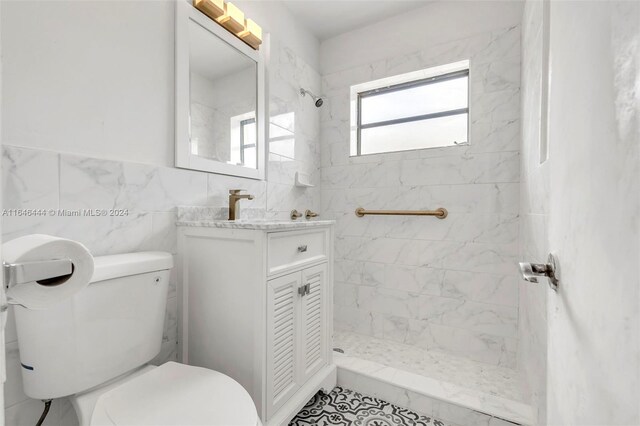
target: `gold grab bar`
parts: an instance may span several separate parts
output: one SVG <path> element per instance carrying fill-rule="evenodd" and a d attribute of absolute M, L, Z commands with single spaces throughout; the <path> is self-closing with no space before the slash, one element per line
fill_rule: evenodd
<path fill-rule="evenodd" d="M 443 219 L 447 217 L 448 211 L 444 208 L 439 208 L 433 211 L 429 210 L 422 211 L 400 210 L 366 210 L 360 207 L 355 210 L 356 216 L 361 217 L 368 215 L 398 215 L 421 216 L 434 216 L 439 219 Z"/>

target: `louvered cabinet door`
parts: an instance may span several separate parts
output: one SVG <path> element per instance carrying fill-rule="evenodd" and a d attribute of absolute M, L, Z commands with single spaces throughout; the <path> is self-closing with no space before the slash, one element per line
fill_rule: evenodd
<path fill-rule="evenodd" d="M 268 281 L 267 300 L 268 305 L 267 314 L 267 415 L 270 418 L 299 388 L 300 384 L 296 364 L 298 349 L 296 343 L 298 334 L 299 314 L 299 289 L 301 285 L 301 274 L 298 272 Z"/>
<path fill-rule="evenodd" d="M 327 265 L 323 264 L 302 270 L 302 285 L 306 287 L 306 293 L 300 298 L 301 314 L 301 326 L 298 334 L 300 347 L 299 360 L 299 373 L 303 384 L 327 363 L 327 346 L 326 305 Z"/>

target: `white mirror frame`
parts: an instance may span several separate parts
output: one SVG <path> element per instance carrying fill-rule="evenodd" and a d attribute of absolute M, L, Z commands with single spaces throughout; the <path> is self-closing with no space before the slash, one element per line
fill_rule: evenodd
<path fill-rule="evenodd" d="M 261 180 L 265 179 L 266 139 L 266 106 L 265 61 L 264 47 L 269 42 L 267 37 L 261 51 L 256 51 L 185 1 L 181 0 L 176 2 L 175 63 L 175 164 L 177 168 L 182 168 Z M 257 71 L 256 121 L 257 133 L 257 165 L 256 169 L 225 163 L 191 154 L 190 145 L 190 76 L 189 53 L 189 21 L 193 21 L 204 28 L 236 50 L 255 62 Z"/>

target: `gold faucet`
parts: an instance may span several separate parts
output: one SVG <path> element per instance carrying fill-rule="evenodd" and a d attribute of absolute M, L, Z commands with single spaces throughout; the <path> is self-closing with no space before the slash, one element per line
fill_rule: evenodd
<path fill-rule="evenodd" d="M 240 194 L 240 192 L 244 190 L 241 189 L 233 189 L 229 191 L 229 215 L 228 219 L 232 221 L 237 219 L 239 215 L 239 209 L 238 202 L 240 199 L 244 199 L 253 200 L 255 196 L 248 194 Z"/>

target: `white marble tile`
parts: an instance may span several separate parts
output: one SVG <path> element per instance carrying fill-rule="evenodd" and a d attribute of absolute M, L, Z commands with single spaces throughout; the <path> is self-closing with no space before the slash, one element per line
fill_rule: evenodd
<path fill-rule="evenodd" d="M 361 309 L 384 315 L 391 315 L 406 318 L 418 318 L 421 306 L 421 300 L 418 294 L 378 287 L 362 286 L 358 286 L 357 306 Z"/>
<path fill-rule="evenodd" d="M 517 213 L 519 209 L 519 183 L 496 183 L 495 184 L 451 185 L 441 185 L 414 187 L 410 187 L 400 192 L 399 205 L 411 209 L 433 209 L 439 207 L 444 207 L 450 212 L 487 213 Z"/>
<path fill-rule="evenodd" d="M 499 424 L 497 419 L 491 423 L 490 416 L 498 416 L 516 423 L 531 424 L 531 407 L 523 402 L 520 391 L 521 379 L 516 371 L 500 367 L 491 367 L 463 358 L 436 352 L 426 352 L 415 347 L 346 332 L 336 332 L 335 345 L 345 350 L 345 355 L 337 354 L 333 357 L 338 366 L 339 384 L 352 387 L 363 392 L 370 392 L 377 396 L 385 392 L 388 400 L 421 412 L 428 411 L 434 416 L 460 424 Z"/>
<path fill-rule="evenodd" d="M 386 287 L 406 292 L 436 295 L 440 295 L 442 293 L 445 270 L 422 267 L 389 264 L 385 266 L 384 282 L 380 285 Z"/>
<path fill-rule="evenodd" d="M 2 177 L 3 209 L 57 209 L 59 193 L 58 176 L 58 170 L 59 154 L 51 152 L 3 145 L 2 150 Z"/>
<path fill-rule="evenodd" d="M 467 151 L 469 153 L 518 151 L 520 146 L 520 120 L 515 119 L 514 120 L 487 122 L 480 122 L 474 123 L 470 128 L 470 144 Z"/>
<path fill-rule="evenodd" d="M 17 333 L 15 321 L 15 315 L 14 308 L 10 305 L 8 308 L 6 321 L 5 326 L 5 334 L 4 336 L 5 340 L 5 344 L 8 344 L 17 341 Z"/>
<path fill-rule="evenodd" d="M 472 301 L 488 303 L 514 307 L 518 307 L 518 278 L 511 275 L 501 275 L 473 272 L 453 271 L 449 270 L 444 273 L 442 285 L 442 295 L 447 297 L 460 298 Z"/>
<path fill-rule="evenodd" d="M 126 198 L 126 207 L 136 211 L 148 211 L 153 212 L 174 210 L 177 205 L 205 205 L 207 201 L 206 193 L 207 189 L 207 174 L 193 171 L 163 167 L 156 167 L 124 162 L 123 170 Z"/>
<path fill-rule="evenodd" d="M 428 240 L 445 240 L 465 242 L 512 244 L 518 241 L 518 232 L 519 218 L 517 214 L 466 213 L 451 212 L 445 220 L 432 220 L 434 218 L 405 216 L 386 218 L 384 234 L 389 237 Z M 374 218 L 358 218 L 360 222 L 368 223 Z"/>
<path fill-rule="evenodd" d="M 151 212 L 152 232 L 145 245 L 152 251 L 163 251 L 175 254 L 177 253 L 177 230 L 176 225 L 177 217 L 175 212 Z"/>
<path fill-rule="evenodd" d="M 360 262 L 342 259 L 336 259 L 334 262 L 334 278 L 336 282 L 343 282 L 347 283 L 358 284 L 362 283 L 362 277 L 364 265 L 364 262 Z"/>
<path fill-rule="evenodd" d="M 229 190 L 234 189 L 243 189 L 249 194 L 255 196 L 254 200 L 241 200 L 246 208 L 266 208 L 266 182 L 230 176 L 211 174 L 207 174 L 207 205 L 215 207 L 228 207 Z"/>
<path fill-rule="evenodd" d="M 41 401 L 30 399 L 21 403 L 10 406 L 5 409 L 5 424 L 19 426 L 31 426 L 37 422 L 42 412 L 44 405 Z M 56 416 L 51 415 L 44 421 L 43 426 L 61 426 L 58 422 Z"/>
<path fill-rule="evenodd" d="M 470 92 L 475 93 L 486 93 L 517 88 L 516 89 L 520 87 L 520 58 L 509 59 L 480 63 L 473 63 L 470 70 L 470 80 L 469 84 Z"/>
<path fill-rule="evenodd" d="M 127 196 L 125 192 L 124 163 L 106 160 L 69 155 L 60 155 L 60 209 L 110 209 L 127 208 Z"/>
<path fill-rule="evenodd" d="M 474 51 L 471 59 L 480 63 L 498 61 L 500 60 L 520 58 L 521 53 L 520 36 L 520 26 L 513 26 L 495 30 L 478 38 L 478 46 Z"/>
<path fill-rule="evenodd" d="M 405 343 L 435 351 L 452 354 L 485 364 L 512 368 L 516 366 L 515 357 L 515 338 L 505 337 L 475 331 L 463 328 L 453 327 L 424 320 L 409 320 L 409 329 Z"/>
<path fill-rule="evenodd" d="M 6 382 L 4 388 L 4 403 L 6 407 L 28 400 L 28 397 L 24 394 L 22 380 L 22 369 L 20 361 L 18 344 L 17 342 L 7 343 L 4 349 L 6 356 Z"/>
<path fill-rule="evenodd" d="M 356 307 L 357 305 L 358 286 L 354 284 L 345 283 L 337 281 L 339 282 L 334 282 L 334 304 L 339 305 L 345 307 Z"/>
<path fill-rule="evenodd" d="M 21 218 L 7 217 L 3 218 L 3 240 L 7 241 L 25 235 L 35 233 L 43 233 L 76 240 L 87 246 L 94 256 L 119 253 L 123 253 L 150 249 L 148 242 L 153 233 L 152 216 L 148 213 L 132 213 L 127 216 L 117 217 L 92 217 L 88 216 L 80 217 L 63 217 Z"/>
<path fill-rule="evenodd" d="M 469 107 L 470 109 L 470 122 L 473 124 L 479 122 L 490 122 L 516 120 L 520 118 L 520 91 L 518 87 L 517 89 L 510 89 L 486 93 L 470 93 Z"/>
<path fill-rule="evenodd" d="M 430 322 L 451 326 L 488 334 L 506 337 L 516 337 L 517 331 L 517 307 L 503 306 L 476 302 L 430 295 L 420 295 L 419 300 L 420 306 L 418 319 L 424 319 Z"/>
<path fill-rule="evenodd" d="M 400 173 L 400 185 L 415 186 L 452 184 L 519 182 L 519 152 L 506 152 L 501 153 L 468 154 L 457 156 L 452 156 L 412 160 L 404 160 L 399 163 Z"/>
<path fill-rule="evenodd" d="M 70 401 L 66 398 L 62 398 L 64 399 L 59 400 L 57 405 L 57 409 L 60 425 L 67 426 L 74 426 L 80 424 L 75 411 Z"/>

